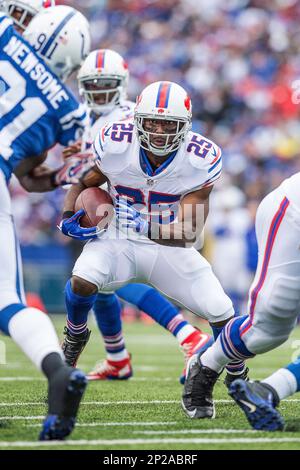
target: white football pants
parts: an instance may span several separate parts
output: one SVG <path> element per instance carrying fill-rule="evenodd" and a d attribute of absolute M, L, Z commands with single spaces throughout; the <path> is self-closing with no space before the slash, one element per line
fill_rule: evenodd
<path fill-rule="evenodd" d="M 73 274 L 92 283 L 98 287 L 99 291 L 113 291 L 131 282 L 140 282 L 150 284 L 163 294 L 179 304 L 212 323 L 218 322 L 229 319 L 234 313 L 231 301 L 224 291 L 220 283 L 214 274 L 209 263 L 193 248 L 181 248 L 164 246 L 151 242 L 141 242 L 122 238 L 120 239 L 99 239 L 88 242 L 85 246 L 73 269 Z"/>
<path fill-rule="evenodd" d="M 249 351 L 255 354 L 263 353 L 273 349 L 286 341 L 295 325 L 297 317 L 300 312 L 300 211 L 289 201 L 281 186 L 263 199 L 258 209 L 256 219 L 256 229 L 259 251 L 259 256 L 257 270 L 249 295 L 248 310 L 249 318 L 241 325 L 240 330 L 241 337 Z M 300 186 L 299 188 L 299 201 L 300 199 Z"/>
<path fill-rule="evenodd" d="M 19 244 L 16 237 L 12 214 L 10 197 L 5 178 L 1 170 L 0 171 L 0 228 L 0 311 L 12 304 L 25 303 L 24 291 L 23 286 L 22 269 Z"/>

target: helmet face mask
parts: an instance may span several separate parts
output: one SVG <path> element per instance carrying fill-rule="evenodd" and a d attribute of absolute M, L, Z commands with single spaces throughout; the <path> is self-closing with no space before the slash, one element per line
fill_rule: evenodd
<path fill-rule="evenodd" d="M 184 141 L 191 127 L 192 108 L 190 99 L 185 90 L 177 84 L 172 82 L 155 82 L 144 89 L 138 98 L 134 114 L 134 121 L 140 146 L 157 156 L 164 156 L 178 149 Z"/>
<path fill-rule="evenodd" d="M 120 100 L 123 86 L 121 78 L 109 77 L 102 77 L 96 76 L 93 78 L 83 78 L 79 80 L 80 94 L 83 96 L 86 103 L 89 108 L 97 112 L 103 112 L 110 111 L 120 104 Z"/>
<path fill-rule="evenodd" d="M 181 119 L 169 117 L 166 119 L 156 116 L 155 120 L 153 116 L 145 115 L 140 115 L 135 117 L 135 123 L 140 145 L 143 149 L 147 150 L 157 156 L 164 156 L 178 149 L 184 140 L 187 132 L 190 128 L 189 122 Z M 162 122 L 160 128 L 165 127 L 166 131 L 168 127 L 167 125 L 164 126 L 164 120 L 166 124 L 171 123 L 174 123 L 175 129 L 171 132 L 156 132 L 147 130 L 147 121 L 156 121 L 156 123 Z"/>
<path fill-rule="evenodd" d="M 123 58 L 117 52 L 107 49 L 100 49 L 90 53 L 81 68 L 78 74 L 79 91 L 89 109 L 101 114 L 110 112 L 121 103 L 122 100 L 126 99 L 127 91 L 127 87 L 129 75 L 127 66 Z"/>
<path fill-rule="evenodd" d="M 26 29 L 35 15 L 39 13 L 43 7 L 43 0 L 6 0 L 6 6 L 7 12 L 13 20 L 16 30 L 21 33 L 26 30 Z"/>

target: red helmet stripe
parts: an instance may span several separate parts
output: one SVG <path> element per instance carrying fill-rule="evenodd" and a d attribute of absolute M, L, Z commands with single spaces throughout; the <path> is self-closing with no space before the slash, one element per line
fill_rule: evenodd
<path fill-rule="evenodd" d="M 97 53 L 96 62 L 96 68 L 104 68 L 105 56 L 105 51 L 101 50 Z"/>
<path fill-rule="evenodd" d="M 55 6 L 55 1 L 51 0 L 44 0 L 43 6 L 44 8 L 48 8 L 54 6 Z"/>
<path fill-rule="evenodd" d="M 168 105 L 169 98 L 171 86 L 171 84 L 167 82 L 161 82 L 160 86 L 159 86 L 156 104 L 156 107 L 162 108 L 166 108 Z"/>

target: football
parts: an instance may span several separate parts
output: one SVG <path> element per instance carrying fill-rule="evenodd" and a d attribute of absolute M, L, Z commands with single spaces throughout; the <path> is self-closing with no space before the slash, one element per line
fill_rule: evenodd
<path fill-rule="evenodd" d="M 75 212 L 80 211 L 79 210 L 84 208 L 85 214 L 80 220 L 80 225 L 83 227 L 91 227 L 98 226 L 100 229 L 107 228 L 111 221 L 113 217 L 114 213 L 113 202 L 111 197 L 108 192 L 100 188 L 96 187 L 88 188 L 81 192 L 76 201 L 75 206 Z"/>

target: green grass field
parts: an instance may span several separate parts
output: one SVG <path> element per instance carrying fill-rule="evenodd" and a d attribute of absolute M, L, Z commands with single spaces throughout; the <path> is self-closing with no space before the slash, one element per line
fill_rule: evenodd
<path fill-rule="evenodd" d="M 183 357 L 174 338 L 156 325 L 146 325 L 141 323 L 125 324 L 125 332 L 128 350 L 133 354 L 134 377 L 128 381 L 90 383 L 82 403 L 76 429 L 68 440 L 63 442 L 37 443 L 37 437 L 45 411 L 46 382 L 17 348 L 9 338 L 1 337 L 6 343 L 7 365 L 0 365 L 0 449 L 112 449 L 183 450 L 218 449 L 300 449 L 300 398 L 296 396 L 289 400 L 281 403 L 280 410 L 286 419 L 287 431 L 280 433 L 268 433 L 252 431 L 242 413 L 229 398 L 221 379 L 218 383 L 215 392 L 217 415 L 215 420 L 191 420 L 184 415 L 180 407 L 181 387 L 178 380 L 183 364 Z M 250 361 L 251 377 L 255 379 L 263 378 L 279 367 L 289 362 L 295 350 L 300 333 L 299 328 L 287 343 L 273 352 Z M 86 372 L 103 356 L 103 347 L 95 325 L 91 324 L 92 334 L 90 342 L 82 356 L 79 366 Z M 54 321 L 60 336 L 63 328 L 63 318 L 56 316 Z"/>

